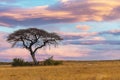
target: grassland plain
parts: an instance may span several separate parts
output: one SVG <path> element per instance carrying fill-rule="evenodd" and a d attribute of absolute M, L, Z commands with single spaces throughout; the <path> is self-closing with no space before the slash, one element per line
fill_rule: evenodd
<path fill-rule="evenodd" d="M 66 61 L 62 64 L 64 65 L 54 66 L 42 66 L 26 67 L 12 67 L 9 65 L 0 65 L 0 80 L 120 80 L 120 61 Z"/>

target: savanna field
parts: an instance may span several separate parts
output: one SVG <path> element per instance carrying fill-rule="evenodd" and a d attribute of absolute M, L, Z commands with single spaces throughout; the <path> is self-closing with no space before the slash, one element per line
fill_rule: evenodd
<path fill-rule="evenodd" d="M 13 67 L 10 65 L 5 65 L 1 64 L 0 67 L 0 80 L 120 80 L 120 61 L 64 61 L 62 65 L 56 66 L 37 66 L 21 67 Z"/>

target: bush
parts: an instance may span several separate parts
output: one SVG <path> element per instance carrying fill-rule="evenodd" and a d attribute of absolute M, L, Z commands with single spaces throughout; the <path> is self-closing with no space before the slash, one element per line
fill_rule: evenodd
<path fill-rule="evenodd" d="M 26 62 L 22 59 L 18 58 L 14 58 L 12 64 L 12 66 L 32 66 L 32 63 L 28 62 Z"/>
<path fill-rule="evenodd" d="M 52 56 L 49 58 L 44 61 L 43 60 L 43 65 L 58 65 L 62 64 L 62 61 L 57 61 L 53 60 L 53 56 Z"/>
<path fill-rule="evenodd" d="M 31 63 L 33 62 L 25 62 L 23 59 L 19 58 L 14 58 L 12 64 L 12 66 L 16 66 L 14 67 L 19 66 L 32 66 L 35 65 Z M 50 65 L 58 65 L 62 64 L 62 61 L 57 61 L 53 60 L 53 56 L 49 57 L 48 59 L 44 59 L 46 60 L 42 62 L 41 65 L 45 66 Z"/>

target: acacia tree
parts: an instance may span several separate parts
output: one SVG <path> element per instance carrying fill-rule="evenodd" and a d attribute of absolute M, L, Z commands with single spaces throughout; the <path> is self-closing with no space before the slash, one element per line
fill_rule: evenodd
<path fill-rule="evenodd" d="M 16 31 L 12 33 L 7 37 L 7 41 L 11 43 L 12 43 L 12 47 L 16 46 L 19 47 L 17 46 L 27 49 L 29 51 L 35 65 L 39 64 L 38 63 L 35 57 L 35 54 L 37 50 L 44 47 L 48 45 L 51 46 L 49 45 L 53 45 L 55 46 L 59 44 L 57 43 L 63 39 L 58 35 L 55 33 L 50 33 L 44 30 L 35 28 L 29 28 L 27 29 L 21 29 Z"/>

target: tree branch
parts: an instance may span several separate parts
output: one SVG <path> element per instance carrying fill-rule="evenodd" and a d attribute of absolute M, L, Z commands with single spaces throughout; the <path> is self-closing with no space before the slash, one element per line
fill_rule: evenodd
<path fill-rule="evenodd" d="M 44 42 L 42 46 L 41 44 L 41 46 L 36 48 L 33 53 L 35 53 L 38 49 L 43 47 L 47 45 L 46 44 L 50 41 L 48 40 Z"/>
<path fill-rule="evenodd" d="M 50 39 L 45 41 L 42 43 L 44 44 L 36 48 L 35 49 L 33 52 L 34 53 L 40 48 L 44 47 L 44 45 L 45 47 L 47 43 L 54 44 L 50 41 L 54 41 L 57 45 L 57 43 L 55 39 Z"/>
<path fill-rule="evenodd" d="M 23 41 L 23 45 L 26 49 L 30 49 L 29 48 L 25 43 L 25 41 L 21 38 L 22 43 Z"/>

